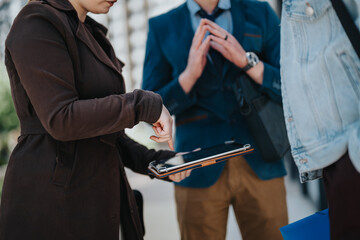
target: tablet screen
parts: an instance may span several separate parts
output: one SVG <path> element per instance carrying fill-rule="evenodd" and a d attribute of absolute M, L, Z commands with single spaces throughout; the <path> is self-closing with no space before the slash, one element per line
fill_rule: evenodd
<path fill-rule="evenodd" d="M 152 167 L 156 169 L 159 172 L 165 172 L 176 168 L 186 166 L 188 162 L 188 164 L 192 164 L 195 162 L 199 162 L 213 158 L 232 153 L 246 150 L 250 148 L 249 144 L 243 145 L 245 144 L 240 144 L 233 141 L 229 141 L 225 143 L 211 147 L 200 149 L 196 149 L 190 152 L 180 153 L 173 157 L 169 159 L 156 161 L 152 163 Z"/>

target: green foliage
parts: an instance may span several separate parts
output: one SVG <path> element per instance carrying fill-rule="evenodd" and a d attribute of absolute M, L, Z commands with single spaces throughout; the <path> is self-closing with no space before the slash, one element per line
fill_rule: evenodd
<path fill-rule="evenodd" d="M 10 150 L 9 145 L 9 133 L 13 130 L 17 129 L 19 126 L 19 121 L 16 114 L 11 95 L 11 92 L 8 77 L 5 70 L 5 66 L 0 66 L 0 165 L 5 164 L 8 160 Z"/>
<path fill-rule="evenodd" d="M 2 193 L 3 180 L 4 179 L 0 178 L 0 197 Z"/>
<path fill-rule="evenodd" d="M 19 124 L 17 116 L 14 107 L 12 99 L 11 94 L 8 77 L 7 76 L 4 67 L 0 67 L 0 133 L 2 134 L 7 133 L 14 129 L 18 128 Z"/>

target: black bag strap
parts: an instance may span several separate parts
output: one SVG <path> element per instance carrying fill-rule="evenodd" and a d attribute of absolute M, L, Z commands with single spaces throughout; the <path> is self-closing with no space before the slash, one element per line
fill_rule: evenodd
<path fill-rule="evenodd" d="M 352 45 L 356 52 L 359 58 L 360 58 L 360 31 L 359 31 L 350 15 L 350 14 L 342 0 L 331 0 L 334 9 Z"/>

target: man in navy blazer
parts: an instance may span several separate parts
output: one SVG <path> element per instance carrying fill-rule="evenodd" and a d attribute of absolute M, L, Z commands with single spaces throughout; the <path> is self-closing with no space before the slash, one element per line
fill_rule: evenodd
<path fill-rule="evenodd" d="M 287 224 L 287 209 L 285 195 L 284 177 L 286 173 L 282 159 L 272 163 L 264 162 L 240 113 L 233 91 L 234 79 L 245 72 L 259 85 L 261 90 L 266 92 L 273 98 L 281 99 L 279 62 L 280 48 L 280 32 L 279 19 L 267 3 L 247 0 L 187 0 L 187 2 L 164 14 L 150 19 L 143 75 L 143 88 L 159 93 L 171 114 L 175 115 L 176 126 L 175 147 L 177 151 L 189 151 L 196 148 L 212 146 L 232 139 L 242 143 L 249 143 L 256 148 L 253 154 L 237 157 L 224 162 L 192 171 L 190 177 L 175 185 L 175 194 L 180 231 L 183 239 L 225 239 L 229 205 L 233 206 L 243 239 L 282 239 L 279 228 Z"/>

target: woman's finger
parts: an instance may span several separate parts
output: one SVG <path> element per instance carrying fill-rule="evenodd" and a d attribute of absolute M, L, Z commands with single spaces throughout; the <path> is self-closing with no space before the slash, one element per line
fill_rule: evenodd
<path fill-rule="evenodd" d="M 173 139 L 169 136 L 160 137 L 158 136 L 152 135 L 154 136 L 150 136 L 150 139 L 155 141 L 159 143 L 162 142 L 164 142 L 172 140 Z"/>
<path fill-rule="evenodd" d="M 150 136 L 150 139 L 154 141 L 159 143 L 160 141 L 159 137 L 152 135 L 154 136 Z"/>
<path fill-rule="evenodd" d="M 174 151 L 174 147 L 173 140 L 171 139 L 169 140 L 168 141 L 168 145 L 171 150 Z"/>
<path fill-rule="evenodd" d="M 158 129 L 158 127 L 154 126 L 152 126 L 152 128 L 154 131 L 156 135 L 160 135 Z"/>

